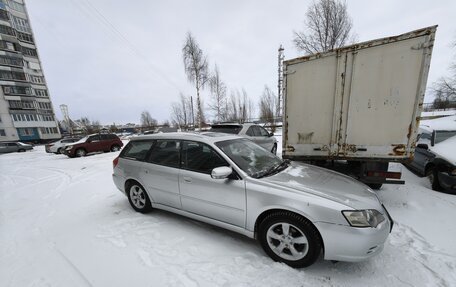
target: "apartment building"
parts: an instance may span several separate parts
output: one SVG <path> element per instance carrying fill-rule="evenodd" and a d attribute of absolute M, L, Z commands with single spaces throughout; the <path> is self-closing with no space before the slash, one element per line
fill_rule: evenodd
<path fill-rule="evenodd" d="M 54 111 L 39 58 L 24 0 L 0 0 L 0 141 L 44 142 L 61 137 Z"/>

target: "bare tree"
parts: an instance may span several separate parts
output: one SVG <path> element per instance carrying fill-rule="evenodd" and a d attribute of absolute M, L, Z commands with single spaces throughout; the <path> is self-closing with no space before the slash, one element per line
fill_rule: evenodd
<path fill-rule="evenodd" d="M 142 127 L 144 127 L 150 129 L 154 129 L 157 125 L 157 120 L 156 120 L 153 118 L 152 117 L 148 111 L 143 111 L 141 114 L 140 120 Z"/>
<path fill-rule="evenodd" d="M 265 122 L 270 123 L 273 131 L 274 131 L 274 127 L 272 124 L 274 123 L 275 119 L 275 114 L 277 102 L 277 100 L 276 96 L 268 86 L 265 86 L 262 97 L 261 97 L 259 106 L 260 110 L 260 117 L 261 121 Z"/>
<path fill-rule="evenodd" d="M 441 77 L 437 82 L 433 83 L 431 90 L 434 94 L 435 97 L 433 103 L 433 107 L 437 109 L 441 109 L 456 108 L 456 57 L 455 61 L 451 64 L 449 69 L 450 71 L 450 76 L 445 77 Z M 453 47 L 456 48 L 456 39 L 452 44 Z"/>
<path fill-rule="evenodd" d="M 347 4 L 339 0 L 320 0 L 317 2 L 313 2 L 308 9 L 306 13 L 305 27 L 304 31 L 294 31 L 294 37 L 293 41 L 297 49 L 308 54 L 312 54 L 326 51 L 341 47 L 345 45 L 347 41 L 354 40 L 355 35 L 351 34 L 352 25 L 352 21 L 347 11 Z"/>
<path fill-rule="evenodd" d="M 189 81 L 195 85 L 196 89 L 197 99 L 197 122 L 200 129 L 201 129 L 202 120 L 201 117 L 202 113 L 200 97 L 200 92 L 204 87 L 209 79 L 208 66 L 208 62 L 206 57 L 203 53 L 196 41 L 190 32 L 188 32 L 184 46 L 182 50 L 183 56 L 183 60 L 186 73 Z"/>
<path fill-rule="evenodd" d="M 171 108 L 171 119 L 174 125 L 177 125 L 178 128 L 185 130 L 187 130 L 189 125 L 192 121 L 191 116 L 192 116 L 191 111 L 191 107 L 190 98 L 185 96 L 181 93 L 180 96 L 180 100 L 181 101 L 172 103 Z"/>
<path fill-rule="evenodd" d="M 220 78 L 220 74 L 217 65 L 215 65 L 214 71 L 212 76 L 211 76 L 209 84 L 210 84 L 210 89 L 212 98 L 212 102 L 209 106 L 210 108 L 215 114 L 216 121 L 220 122 L 220 121 L 224 120 L 226 112 L 225 108 L 226 94 L 226 86 Z"/>
<path fill-rule="evenodd" d="M 239 113 L 237 101 L 236 91 L 232 90 L 231 90 L 229 99 L 227 99 L 226 104 L 226 112 L 227 116 L 226 121 L 228 121 L 237 122 L 239 119 Z"/>
<path fill-rule="evenodd" d="M 79 122 L 80 126 L 84 129 L 87 134 L 89 134 L 94 133 L 99 131 L 100 125 L 99 121 L 90 121 L 88 117 L 82 117 L 82 118 L 76 121 L 77 122 Z"/>

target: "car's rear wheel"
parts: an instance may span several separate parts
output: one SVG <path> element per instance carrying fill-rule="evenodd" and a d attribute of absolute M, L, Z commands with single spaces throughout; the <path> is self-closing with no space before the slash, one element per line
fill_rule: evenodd
<path fill-rule="evenodd" d="M 129 201 L 134 210 L 138 212 L 145 213 L 149 212 L 152 208 L 151 203 L 148 196 L 146 192 L 142 186 L 135 182 L 134 182 L 127 187 L 127 193 Z"/>
<path fill-rule="evenodd" d="M 381 183 L 369 183 L 367 184 L 371 189 L 378 190 L 382 187 L 383 184 Z"/>
<path fill-rule="evenodd" d="M 59 154 L 63 154 L 63 148 L 58 148 L 57 152 L 55 153 Z"/>
<path fill-rule="evenodd" d="M 259 240 L 264 250 L 273 260 L 285 263 L 290 266 L 296 268 L 306 267 L 312 265 L 318 258 L 322 248 L 321 238 L 317 230 L 310 221 L 301 216 L 291 212 L 281 211 L 269 215 L 259 224 Z"/>
<path fill-rule="evenodd" d="M 77 149 L 75 153 L 76 156 L 78 157 L 82 157 L 86 156 L 87 153 L 85 149 L 79 148 L 81 149 Z"/>
<path fill-rule="evenodd" d="M 277 144 L 275 143 L 271 151 L 271 153 L 276 154 L 277 152 Z"/>
<path fill-rule="evenodd" d="M 120 146 L 118 145 L 112 145 L 110 150 L 112 151 L 110 152 L 115 152 L 120 150 Z"/>

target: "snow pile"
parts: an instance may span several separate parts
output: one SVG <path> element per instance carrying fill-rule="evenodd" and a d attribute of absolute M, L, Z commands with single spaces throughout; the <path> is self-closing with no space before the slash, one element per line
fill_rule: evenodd
<path fill-rule="evenodd" d="M 72 159 L 62 155 L 45 154 L 43 146 L 38 146 L 31 152 L 0 155 L 0 286 L 238 286 L 456 286 L 456 223 L 456 196 L 434 192 L 425 178 L 419 178 L 402 168 L 407 183 L 402 186 L 383 186 L 378 195 L 390 212 L 396 223 L 383 252 L 370 260 L 359 263 L 333 263 L 320 260 L 310 268 L 297 270 L 271 260 L 255 241 L 225 230 L 162 211 L 155 211 L 145 215 L 134 212 L 125 197 L 115 187 L 111 179 L 112 161 L 119 153 L 107 153 Z"/>

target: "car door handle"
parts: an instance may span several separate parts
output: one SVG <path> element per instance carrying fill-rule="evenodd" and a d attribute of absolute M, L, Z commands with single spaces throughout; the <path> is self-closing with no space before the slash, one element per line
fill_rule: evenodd
<path fill-rule="evenodd" d="M 189 177 L 183 177 L 183 180 L 188 183 L 191 183 L 192 181 L 193 180 Z"/>

